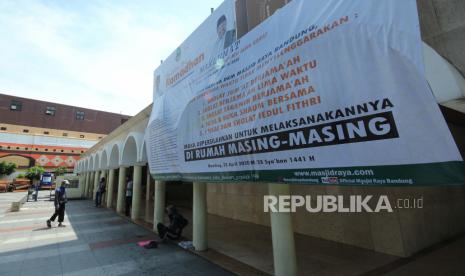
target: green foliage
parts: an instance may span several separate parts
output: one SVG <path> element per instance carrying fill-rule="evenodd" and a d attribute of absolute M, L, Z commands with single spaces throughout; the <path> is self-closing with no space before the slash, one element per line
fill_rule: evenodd
<path fill-rule="evenodd" d="M 17 168 L 16 164 L 12 163 L 7 163 L 3 161 L 4 162 L 0 162 L 0 175 L 9 175 L 15 172 L 16 168 Z"/>
<path fill-rule="evenodd" d="M 67 168 L 63 166 L 56 168 L 54 172 L 55 176 L 59 176 L 65 174 L 67 172 Z"/>
<path fill-rule="evenodd" d="M 25 174 L 21 174 L 23 173 L 19 174 L 15 177 L 19 179 L 22 178 L 26 178 Z"/>
<path fill-rule="evenodd" d="M 39 180 L 41 175 L 45 172 L 45 169 L 43 167 L 37 166 L 35 166 L 28 169 L 27 170 L 25 175 L 26 177 L 27 178 L 31 180 Z"/>

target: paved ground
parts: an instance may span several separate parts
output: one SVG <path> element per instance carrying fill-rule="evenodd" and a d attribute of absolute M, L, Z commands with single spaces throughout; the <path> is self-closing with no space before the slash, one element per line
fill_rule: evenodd
<path fill-rule="evenodd" d="M 332 241 L 312 237 L 295 233 L 295 239 L 297 260 L 299 275 L 359 275 L 375 269 L 381 267 L 385 266 L 399 259 L 395 256 L 384 254 L 361 248 Z M 210 214 L 208 217 L 208 241 L 209 247 L 221 253 L 258 269 L 269 274 L 273 274 L 273 267 L 272 240 L 270 227 L 244 222 Z M 191 210 L 181 209 L 182 214 L 188 218 L 192 218 Z M 188 238 L 192 238 L 191 232 L 188 227 L 183 234 Z"/>
<path fill-rule="evenodd" d="M 130 222 L 115 214 L 114 210 L 93 207 L 91 200 L 70 201 L 67 207 L 65 222 L 66 228 L 45 228 L 45 220 L 53 213 L 53 203 L 47 200 L 48 193 L 44 192 L 40 196 L 38 202 L 28 202 L 22 207 L 20 212 L 4 212 L 12 205 L 8 202 L 19 200 L 24 194 L 14 193 L 0 194 L 0 275 L 166 275 L 232 275 L 219 267 L 172 244 L 163 244 L 157 249 L 145 249 L 137 246 L 136 242 L 154 238 L 154 233 Z M 296 245 L 300 275 L 465 275 L 465 235 L 435 246 L 410 258 L 400 258 L 334 242 L 314 238 L 296 234 Z M 200 255 L 242 275 L 260 275 L 256 269 L 272 274 L 273 266 L 270 228 L 212 215 L 208 215 L 208 236 L 210 249 Z M 191 218 L 191 210 L 180 209 L 186 217 Z M 186 237 L 191 237 L 191 224 L 184 232 Z"/>
<path fill-rule="evenodd" d="M 155 275 L 232 275 L 221 268 L 172 244 L 162 244 L 156 249 L 146 249 L 138 246 L 136 242 L 153 238 L 153 233 L 120 217 L 108 209 L 98 209 L 92 206 L 92 202 L 88 200 L 71 201 L 67 204 L 66 215 L 64 223 L 66 227 L 62 228 L 56 227 L 57 223 L 50 229 L 46 228 L 45 221 L 53 213 L 53 203 L 41 197 L 38 202 L 29 202 L 24 204 L 20 212 L 6 213 L 0 219 L 0 275 Z M 0 194 L 0 198 L 13 195 L 9 194 Z M 7 204 L 1 204 L 2 209 Z"/>
<path fill-rule="evenodd" d="M 0 220 L 2 220 L 2 217 L 6 215 L 6 213 L 10 210 L 11 204 L 11 202 L 17 202 L 21 200 L 27 193 L 25 192 L 17 192 L 13 193 L 0 193 Z"/>

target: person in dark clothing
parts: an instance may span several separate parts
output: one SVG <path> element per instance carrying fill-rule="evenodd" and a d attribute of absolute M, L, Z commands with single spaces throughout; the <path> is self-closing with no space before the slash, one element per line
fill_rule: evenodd
<path fill-rule="evenodd" d="M 163 225 L 165 224 L 159 223 L 157 224 L 157 228 L 159 236 L 162 241 L 168 239 L 175 240 L 180 238 L 182 233 L 183 228 L 184 228 L 188 225 L 188 221 L 182 215 L 178 213 L 177 209 L 172 205 L 171 205 L 166 208 L 170 222 L 168 226 Z"/>
<path fill-rule="evenodd" d="M 60 187 L 58 187 L 55 191 L 55 197 L 54 201 L 55 207 L 55 211 L 54 213 L 48 221 L 47 219 L 47 225 L 50 229 L 51 227 L 51 222 L 54 221 L 57 216 L 58 216 L 58 223 L 59 221 L 58 227 L 65 227 L 62 223 L 64 219 L 65 207 L 66 202 L 67 204 L 67 199 L 66 194 L 65 185 L 69 185 L 69 181 L 67 180 L 63 180 Z"/>
<path fill-rule="evenodd" d="M 126 216 L 130 216 L 131 215 L 130 210 L 131 212 L 132 202 L 133 184 L 133 183 L 132 179 L 128 176 L 126 178 L 127 183 L 126 186 L 126 190 L 125 194 L 126 198 L 125 203 L 125 214 Z"/>
<path fill-rule="evenodd" d="M 102 199 L 104 195 L 106 188 L 106 181 L 105 177 L 102 177 L 99 182 L 96 194 L 96 198 L 95 205 L 97 207 L 101 206 Z"/>
<path fill-rule="evenodd" d="M 40 182 L 38 182 L 34 184 L 34 190 L 35 192 L 33 196 L 35 202 L 36 201 L 38 200 L 38 194 L 40 186 Z"/>

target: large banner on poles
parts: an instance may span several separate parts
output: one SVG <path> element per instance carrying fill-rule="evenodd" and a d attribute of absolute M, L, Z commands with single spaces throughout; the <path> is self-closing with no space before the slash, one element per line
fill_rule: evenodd
<path fill-rule="evenodd" d="M 147 151 L 151 174 L 157 179 L 204 181 L 259 181 L 307 184 L 398 185 L 465 184 L 465 166 L 425 79 L 416 0 L 332 0 L 292 1 L 239 40 L 235 39 L 234 18 L 234 4 L 232 0 L 223 3 L 154 73 L 154 90 L 153 109 L 146 133 Z"/>

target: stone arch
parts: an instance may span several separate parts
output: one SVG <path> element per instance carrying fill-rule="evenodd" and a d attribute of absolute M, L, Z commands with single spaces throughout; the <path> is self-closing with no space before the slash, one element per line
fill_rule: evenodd
<path fill-rule="evenodd" d="M 120 163 L 120 144 L 116 143 L 113 144 L 113 145 L 109 147 L 109 154 L 108 167 L 112 169 L 115 169 L 119 167 Z"/>
<path fill-rule="evenodd" d="M 146 146 L 147 144 L 145 139 L 144 138 L 140 153 L 139 154 L 139 162 L 143 163 L 147 163 L 148 162 Z"/>
<path fill-rule="evenodd" d="M 143 135 L 141 133 L 137 133 L 131 132 L 124 141 L 120 164 L 124 166 L 130 166 L 136 164 L 140 158 L 139 157 L 140 150 L 143 139 Z"/>
<path fill-rule="evenodd" d="M 423 43 L 423 54 L 425 66 L 425 72 L 426 78 L 438 102 L 441 103 L 460 98 L 465 96 L 465 79 L 456 68 L 443 58 L 432 48 L 425 43 Z"/>
<path fill-rule="evenodd" d="M 88 171 L 93 171 L 94 169 L 94 157 L 92 156 L 89 157 L 89 162 Z"/>
<path fill-rule="evenodd" d="M 102 169 L 107 169 L 108 167 L 108 158 L 107 151 L 105 150 L 103 150 L 100 155 L 100 164 L 99 168 Z"/>

